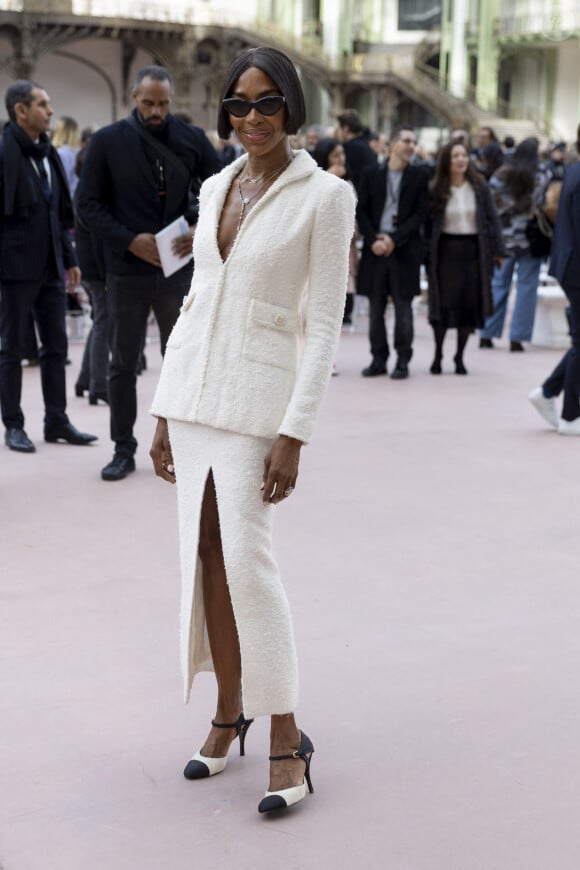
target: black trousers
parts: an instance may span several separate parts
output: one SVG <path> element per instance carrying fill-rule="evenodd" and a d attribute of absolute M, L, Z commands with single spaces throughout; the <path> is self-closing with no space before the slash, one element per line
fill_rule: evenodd
<path fill-rule="evenodd" d="M 561 417 L 565 420 L 570 422 L 580 417 L 580 287 L 562 286 L 570 304 L 569 319 L 572 345 L 543 385 L 545 395 L 556 396 L 564 389 L 564 397 Z"/>
<path fill-rule="evenodd" d="M 68 345 L 65 322 L 66 306 L 66 294 L 63 282 L 55 271 L 49 270 L 44 279 L 37 282 L 2 282 L 0 289 L 0 401 L 4 426 L 8 428 L 24 428 L 24 416 L 21 406 L 22 372 L 21 361 L 26 355 L 27 340 L 31 313 L 34 314 L 41 344 L 39 356 L 42 389 L 45 408 L 44 423 L 46 427 L 58 426 L 69 421 L 66 412 L 66 386 L 65 369 Z"/>
<path fill-rule="evenodd" d="M 389 355 L 389 347 L 385 319 L 385 312 L 389 295 L 392 299 L 395 311 L 394 344 L 399 362 L 408 363 L 412 356 L 412 344 L 414 336 L 412 304 L 412 300 L 401 292 L 395 253 L 389 257 L 374 257 L 371 289 L 369 303 L 369 333 L 371 352 L 374 362 L 381 366 L 385 364 Z"/>
<path fill-rule="evenodd" d="M 137 443 L 133 431 L 137 415 L 137 371 L 146 333 L 148 315 L 152 308 L 156 318 L 160 333 L 161 353 L 164 354 L 169 335 L 177 319 L 183 298 L 188 292 L 191 284 L 192 266 L 188 266 L 166 279 L 161 272 L 156 274 L 132 276 L 107 275 L 108 310 L 111 358 L 109 372 L 110 433 L 117 453 L 131 458 L 137 450 Z"/>

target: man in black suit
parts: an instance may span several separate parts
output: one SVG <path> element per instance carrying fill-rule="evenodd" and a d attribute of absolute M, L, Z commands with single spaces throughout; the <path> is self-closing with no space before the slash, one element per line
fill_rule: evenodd
<path fill-rule="evenodd" d="M 135 469 L 134 455 L 138 446 L 133 431 L 137 413 L 136 376 L 146 331 L 147 317 L 152 307 L 159 328 L 162 354 L 184 297 L 189 290 L 193 266 L 189 259 L 196 216 L 195 208 L 200 182 L 222 169 L 217 154 L 201 129 L 182 122 L 169 113 L 173 92 L 171 77 L 163 67 L 151 66 L 138 71 L 133 92 L 135 108 L 129 117 L 102 129 L 92 136 L 82 171 L 76 199 L 79 216 L 93 233 L 103 239 L 110 323 L 111 359 L 109 374 L 109 396 L 111 423 L 111 437 L 115 444 L 114 458 L 101 472 L 102 479 L 110 481 L 121 480 Z M 166 279 L 161 269 L 155 233 L 184 215 L 191 229 L 173 242 L 174 252 L 184 258 L 184 266 Z"/>
<path fill-rule="evenodd" d="M 534 389 L 529 395 L 529 399 L 541 415 L 563 435 L 580 435 L 580 162 L 566 168 L 559 203 L 550 257 L 550 273 L 560 282 L 569 302 L 569 317 L 572 346 L 543 385 Z M 558 419 L 555 399 L 564 390 L 564 395 L 561 415 Z"/>
<path fill-rule="evenodd" d="M 389 160 L 384 166 L 365 170 L 361 179 L 357 210 L 358 227 L 364 239 L 364 247 L 359 270 L 359 291 L 368 294 L 370 299 L 369 333 L 372 357 L 372 363 L 362 371 L 363 376 L 368 377 L 386 374 L 389 349 L 384 315 L 389 294 L 393 301 L 395 312 L 394 346 L 397 352 L 397 363 L 391 375 L 393 379 L 406 379 L 409 373 L 408 365 L 412 356 L 413 328 L 412 298 L 420 293 L 420 267 L 423 251 L 421 228 L 427 215 L 428 203 L 427 175 L 423 167 L 410 165 L 416 146 L 415 132 L 409 127 L 395 128 L 392 135 Z"/>
<path fill-rule="evenodd" d="M 47 442 L 63 441 L 83 445 L 95 440 L 96 436 L 79 432 L 70 422 L 66 413 L 65 367 L 67 352 L 65 275 L 68 291 L 73 292 L 80 280 L 80 273 L 68 233 L 73 221 L 72 207 L 62 164 L 47 135 L 53 113 L 48 94 L 34 82 L 22 80 L 12 83 L 6 91 L 5 103 L 10 121 L 4 127 L 0 153 L 0 399 L 7 447 L 17 452 L 32 453 L 36 449 L 24 430 L 24 417 L 21 406 L 21 361 L 25 353 L 30 314 L 34 314 L 42 344 L 39 356 L 42 388 L 45 407 L 44 437 Z"/>
<path fill-rule="evenodd" d="M 377 156 L 365 138 L 363 124 L 357 111 L 353 109 L 347 109 L 337 117 L 338 125 L 338 138 L 343 145 L 349 178 L 352 182 L 358 195 L 362 173 L 368 167 L 375 167 L 377 163 Z"/>

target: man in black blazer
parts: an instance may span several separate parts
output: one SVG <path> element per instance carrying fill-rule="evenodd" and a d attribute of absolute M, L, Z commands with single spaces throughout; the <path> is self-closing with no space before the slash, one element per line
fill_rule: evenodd
<path fill-rule="evenodd" d="M 26 344 L 31 312 L 35 318 L 41 339 L 40 362 L 42 391 L 45 405 L 44 436 L 47 442 L 64 441 L 73 444 L 89 444 L 96 436 L 79 432 L 70 422 L 66 413 L 65 365 L 67 353 L 65 275 L 68 289 L 73 292 L 81 278 L 68 232 L 73 222 L 72 207 L 62 164 L 47 135 L 53 113 L 48 94 L 35 82 L 20 80 L 12 83 L 6 91 L 5 104 L 10 121 L 4 127 L 0 151 L 0 399 L 7 447 L 17 452 L 32 453 L 36 449 L 24 430 L 24 417 L 21 406 L 21 360 L 26 354 Z"/>
<path fill-rule="evenodd" d="M 550 258 L 550 272 L 560 283 L 569 302 L 569 317 L 572 346 L 543 385 L 534 389 L 529 395 L 529 399 L 541 415 L 563 435 L 580 435 L 580 162 L 566 168 L 559 202 Z M 558 419 L 555 398 L 563 389 L 564 397 L 561 415 Z"/>
<path fill-rule="evenodd" d="M 423 251 L 421 229 L 427 215 L 428 201 L 427 176 L 423 168 L 409 164 L 416 149 L 416 138 L 412 127 L 399 127 L 392 132 L 389 161 L 384 166 L 366 169 L 363 173 L 360 184 L 357 211 L 358 228 L 365 241 L 359 271 L 359 291 L 370 297 L 369 333 L 372 361 L 361 373 L 366 377 L 386 374 L 389 349 L 384 315 L 389 294 L 393 301 L 395 312 L 394 344 L 397 354 L 397 363 L 391 375 L 393 379 L 406 379 L 409 373 L 408 365 L 412 356 L 413 328 L 412 298 L 420 293 L 420 267 Z"/>
<path fill-rule="evenodd" d="M 154 312 L 159 327 L 162 354 L 184 297 L 189 290 L 193 268 L 190 258 L 196 214 L 196 195 L 201 182 L 222 168 L 217 154 L 202 130 L 175 118 L 170 112 L 173 91 L 171 77 L 164 67 L 152 66 L 138 71 L 133 92 L 135 108 L 129 117 L 102 129 L 92 136 L 76 194 L 78 213 L 91 232 L 103 239 L 110 324 L 111 355 L 109 386 L 111 437 L 115 444 L 114 459 L 100 472 L 103 480 L 114 481 L 122 479 L 135 469 L 134 455 L 138 446 L 133 431 L 137 412 L 136 377 L 150 309 Z M 184 266 L 168 278 L 163 275 L 154 234 L 184 215 L 190 230 L 173 241 L 174 252 L 184 258 Z"/>
<path fill-rule="evenodd" d="M 364 135 L 364 128 L 360 117 L 357 111 L 353 109 L 347 109 L 337 117 L 338 125 L 338 137 L 343 145 L 348 175 L 358 194 L 362 173 L 368 167 L 375 167 L 377 163 L 377 157 Z"/>

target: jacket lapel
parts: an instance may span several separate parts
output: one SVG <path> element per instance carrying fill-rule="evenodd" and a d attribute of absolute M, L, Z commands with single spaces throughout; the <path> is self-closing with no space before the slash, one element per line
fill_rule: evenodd
<path fill-rule="evenodd" d="M 143 181 L 149 188 L 153 187 L 157 191 L 156 181 L 151 167 L 144 151 L 141 139 L 138 133 L 133 129 L 129 123 L 126 124 L 128 144 L 127 157 L 137 168 L 143 177 Z"/>
<path fill-rule="evenodd" d="M 376 180 L 376 184 L 373 191 L 375 225 L 379 228 L 386 200 L 387 178 L 387 163 L 385 165 L 377 169 Z"/>

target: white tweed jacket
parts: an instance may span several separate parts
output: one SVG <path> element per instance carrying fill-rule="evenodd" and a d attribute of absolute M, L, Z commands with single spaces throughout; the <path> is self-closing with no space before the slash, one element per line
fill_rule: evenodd
<path fill-rule="evenodd" d="M 194 241 L 195 268 L 191 288 L 169 340 L 151 412 L 155 415 L 266 438 L 282 434 L 307 442 L 311 439 L 315 415 L 328 382 L 340 332 L 348 275 L 349 247 L 354 227 L 355 199 L 350 185 L 319 168 L 306 151 L 297 151 L 295 159 L 248 214 L 224 263 L 217 244 L 218 222 L 231 184 L 246 159 L 245 155 L 203 184 L 200 196 L 200 215 Z M 299 313 L 306 290 L 305 323 Z"/>

